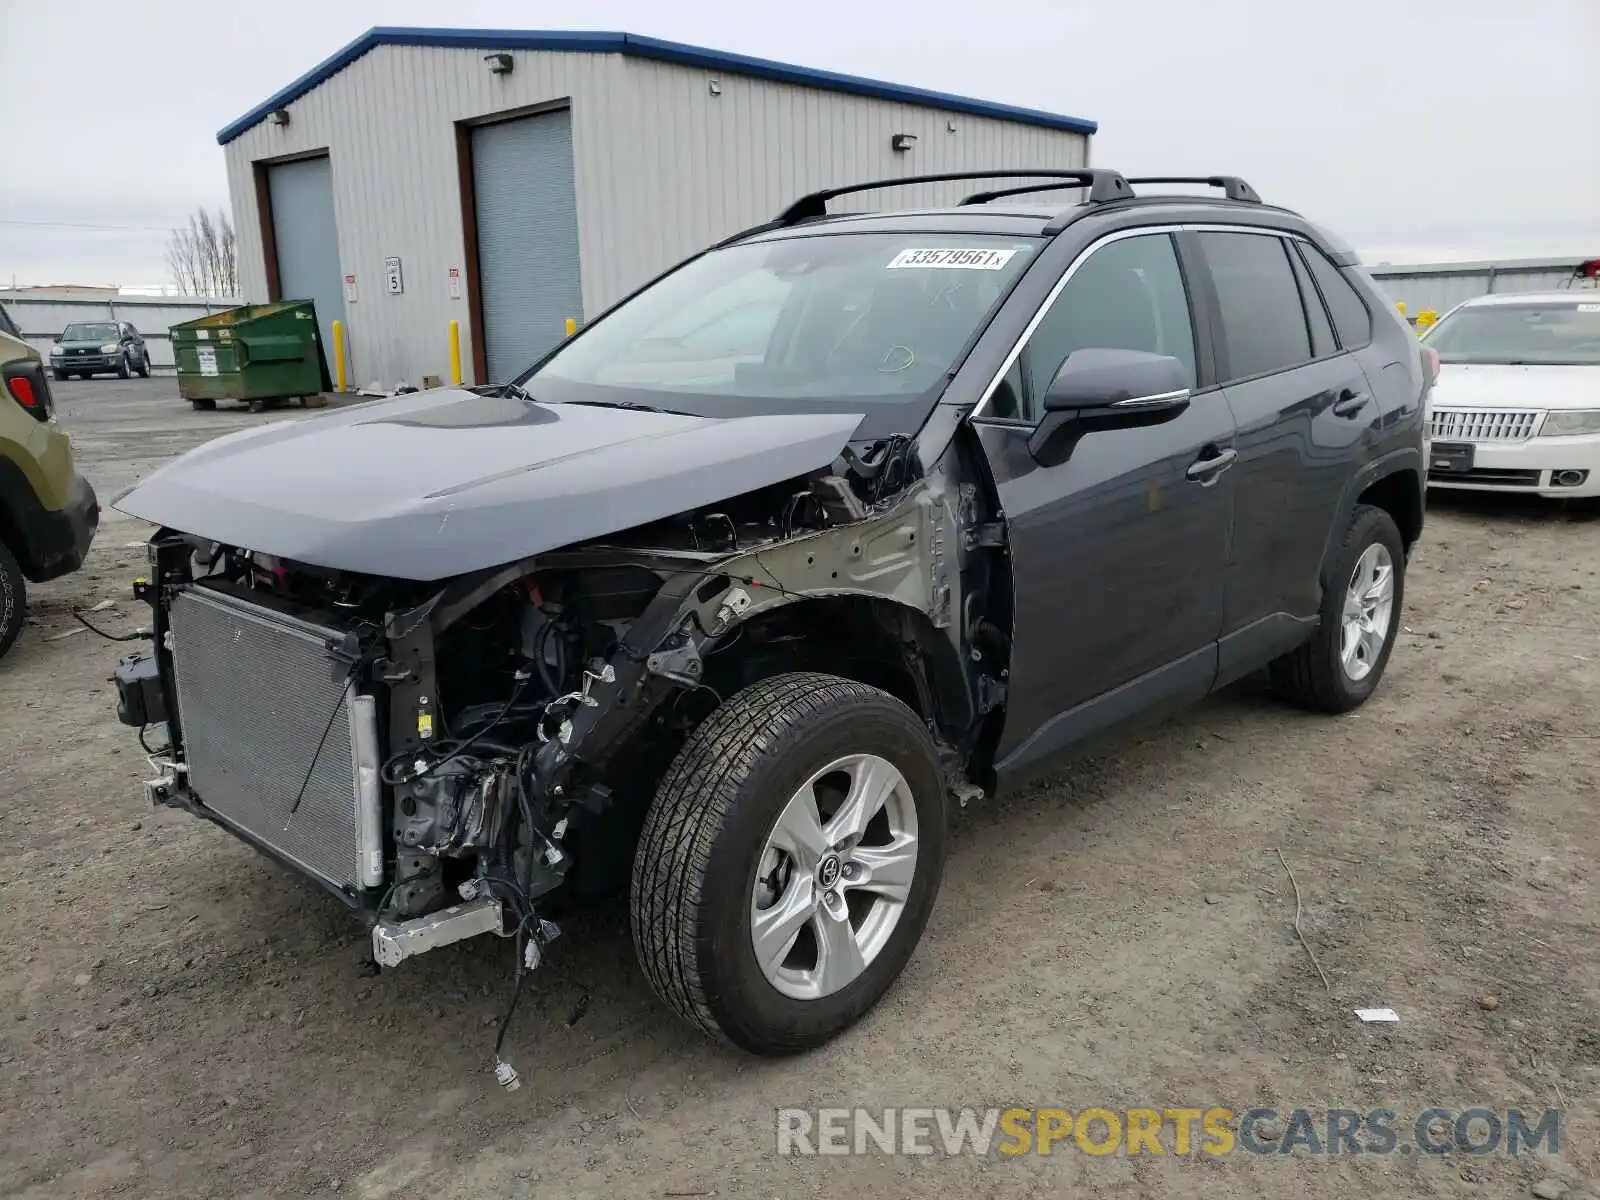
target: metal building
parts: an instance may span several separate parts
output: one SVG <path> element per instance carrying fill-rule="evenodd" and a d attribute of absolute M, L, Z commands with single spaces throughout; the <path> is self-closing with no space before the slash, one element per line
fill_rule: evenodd
<path fill-rule="evenodd" d="M 795 197 L 830 184 L 937 171 L 1086 166 L 1094 122 L 625 34 L 376 28 L 218 133 L 227 158 L 243 292 L 249 300 L 312 297 L 328 347 L 334 318 L 346 325 L 351 385 L 449 378 L 449 322 L 459 321 L 466 382 L 507 378 L 565 335 L 566 322 L 595 314 L 661 271 L 713 241 L 771 217 Z M 950 202 L 963 192 L 952 185 L 872 193 L 863 207 Z"/>
<path fill-rule="evenodd" d="M 1585 262 L 1575 257 L 1399 265 L 1384 263 L 1367 268 L 1375 280 L 1394 301 L 1404 304 L 1409 317 L 1429 309 L 1442 315 L 1465 300 L 1488 294 L 1557 290 L 1589 284 L 1582 272 Z"/>

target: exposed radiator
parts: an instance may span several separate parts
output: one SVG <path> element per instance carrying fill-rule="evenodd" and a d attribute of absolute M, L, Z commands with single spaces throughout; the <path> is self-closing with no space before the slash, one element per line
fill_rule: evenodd
<path fill-rule="evenodd" d="M 324 646 L 332 631 L 224 594 L 196 587 L 176 593 L 169 614 L 173 663 L 189 786 L 210 810 L 308 872 L 341 889 L 375 886 L 383 877 L 374 701 L 358 694 Z"/>
<path fill-rule="evenodd" d="M 1524 441 L 1533 436 L 1539 425 L 1542 413 L 1535 410 L 1516 410 L 1436 409 L 1431 412 L 1430 435 L 1434 440 L 1481 442 L 1489 441 L 1510 442 Z"/>

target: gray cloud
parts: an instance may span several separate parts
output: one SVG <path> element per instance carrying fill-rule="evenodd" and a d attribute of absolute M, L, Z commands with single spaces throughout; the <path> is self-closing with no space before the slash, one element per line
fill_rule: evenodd
<path fill-rule="evenodd" d="M 178 0 L 60 5 L 0 0 L 0 111 L 7 112 L 7 165 L 0 173 L 0 281 L 164 283 L 163 233 L 196 205 L 227 203 L 217 130 L 373 24 L 521 27 L 548 22 L 642 33 L 1094 118 L 1101 122 L 1094 161 L 1133 172 L 1231 172 L 1245 175 L 1268 200 L 1290 205 L 1339 230 L 1373 261 L 1600 252 L 1600 0 L 1460 0 L 1444 6 L 1357 0 L 1299 5 L 1271 0 L 1119 0 L 1117 4 L 1042 0 L 901 0 L 876 6 L 855 0 L 821 0 L 782 9 L 718 0 L 665 8 L 648 0 L 590 0 L 581 11 L 541 9 L 511 0 L 437 3 L 300 0 L 228 8 Z"/>

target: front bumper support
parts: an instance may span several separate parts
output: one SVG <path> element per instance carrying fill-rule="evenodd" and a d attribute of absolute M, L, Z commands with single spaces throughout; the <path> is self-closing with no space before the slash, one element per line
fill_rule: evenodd
<path fill-rule="evenodd" d="M 416 918 L 400 921 L 380 920 L 372 929 L 374 959 L 380 966 L 393 967 L 406 959 L 454 942 L 485 933 L 503 934 L 503 914 L 500 900 L 492 896 L 481 896 L 476 899 Z"/>

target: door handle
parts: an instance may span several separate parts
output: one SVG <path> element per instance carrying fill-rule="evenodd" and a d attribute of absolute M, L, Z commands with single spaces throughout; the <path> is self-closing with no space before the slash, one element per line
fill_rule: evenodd
<path fill-rule="evenodd" d="M 1185 472 L 1187 479 L 1207 485 L 1214 482 L 1223 472 L 1234 464 L 1238 457 L 1237 450 L 1230 448 L 1196 460 L 1187 467 Z"/>
<path fill-rule="evenodd" d="M 1368 394 L 1347 387 L 1340 392 L 1338 398 L 1331 408 L 1333 414 L 1340 417 L 1353 417 L 1366 406 L 1370 398 Z"/>

